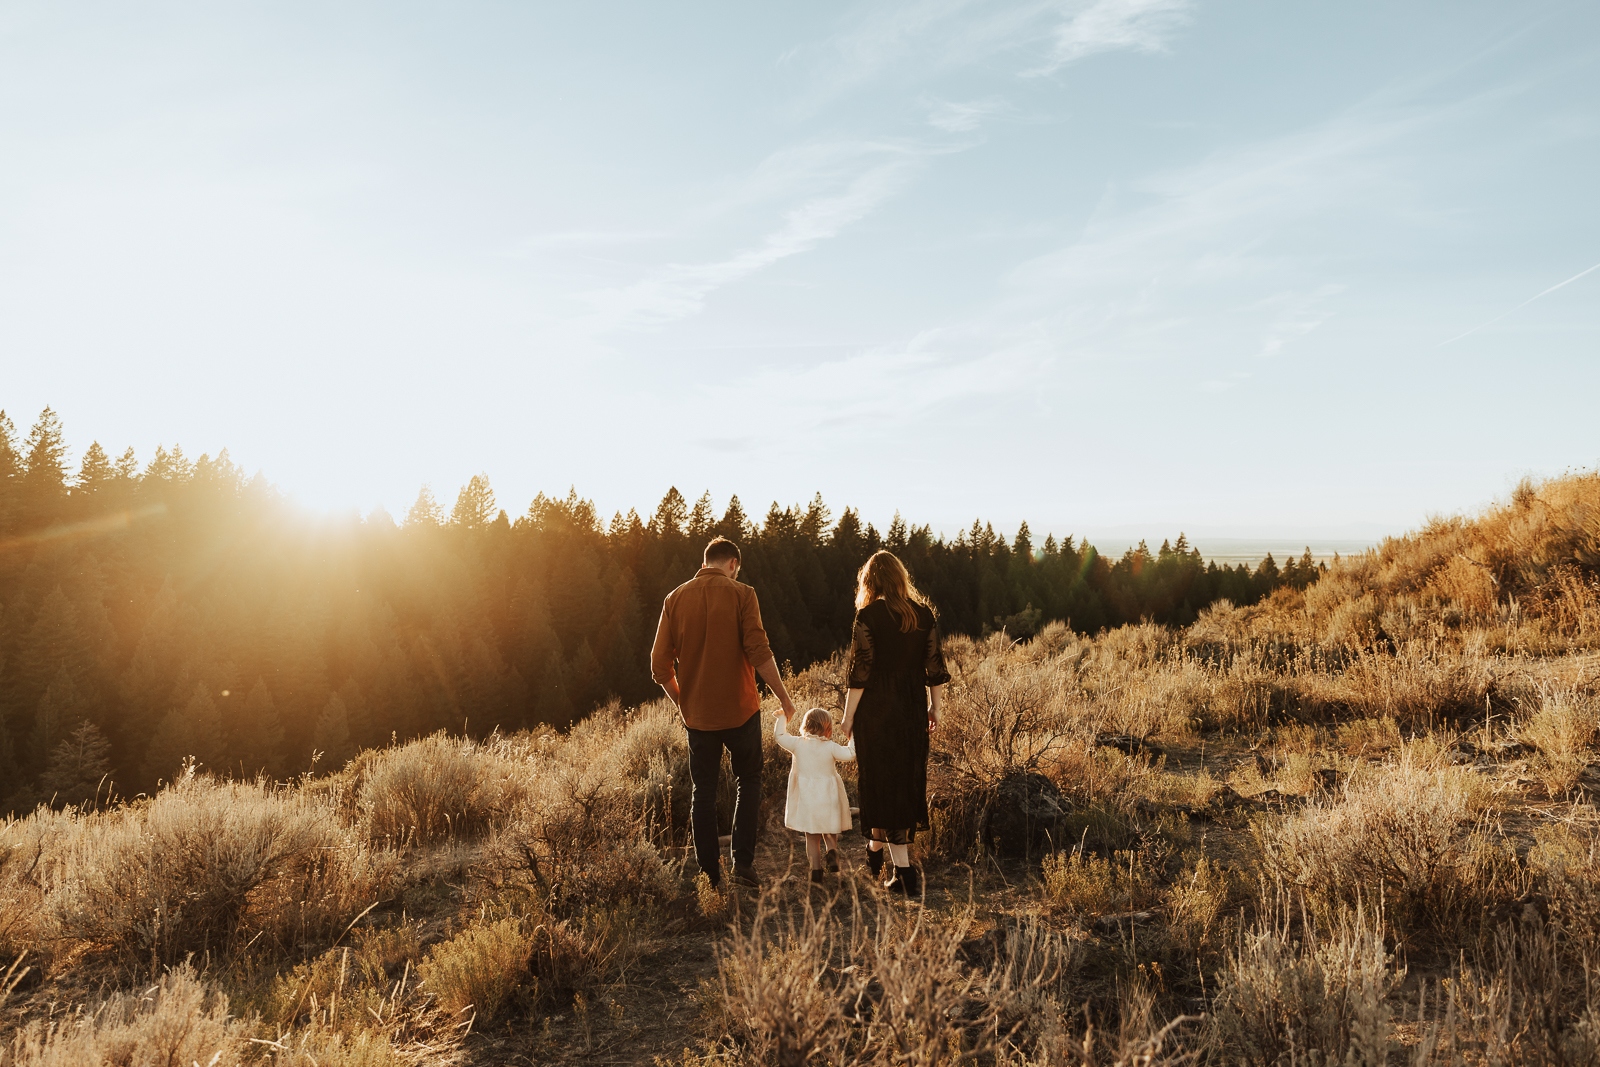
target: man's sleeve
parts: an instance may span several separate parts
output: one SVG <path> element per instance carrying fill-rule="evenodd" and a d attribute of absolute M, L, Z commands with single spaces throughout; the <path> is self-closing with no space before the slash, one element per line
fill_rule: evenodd
<path fill-rule="evenodd" d="M 664 602 L 651 655 L 651 672 L 653 680 L 658 684 L 664 684 L 674 676 L 676 652 L 672 639 L 670 621 L 672 602 L 670 597 Z"/>
<path fill-rule="evenodd" d="M 746 660 L 753 667 L 758 667 L 774 657 L 761 620 L 758 600 L 753 589 L 745 595 L 745 602 L 741 613 L 742 645 Z"/>

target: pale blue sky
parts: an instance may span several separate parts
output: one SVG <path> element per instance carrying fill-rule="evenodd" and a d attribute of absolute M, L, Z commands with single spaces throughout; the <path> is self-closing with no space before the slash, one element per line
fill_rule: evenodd
<path fill-rule="evenodd" d="M 822 494 L 882 525 L 894 511 L 950 529 L 981 516 L 1004 528 L 1260 533 L 1399 529 L 1503 495 L 1516 478 L 1600 461 L 1600 270 L 1517 307 L 1600 262 L 1600 7 L 1592 3 L 1255 3 L 1170 0 L 756 4 L 97 4 L 0 2 L 0 401 L 23 429 L 47 402 L 62 414 L 73 446 L 222 448 L 312 506 L 405 509 L 426 480 L 446 505 L 471 474 L 486 471 L 508 511 L 573 484 L 605 510 L 651 507 L 669 484 L 758 511 Z"/>

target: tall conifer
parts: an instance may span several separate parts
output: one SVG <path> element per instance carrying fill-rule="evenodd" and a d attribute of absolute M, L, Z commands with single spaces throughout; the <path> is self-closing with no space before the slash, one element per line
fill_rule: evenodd
<path fill-rule="evenodd" d="M 54 747 L 40 781 L 40 793 L 58 804 L 78 806 L 95 806 L 110 801 L 112 792 L 110 753 L 110 743 L 94 723 L 84 718 Z"/>
<path fill-rule="evenodd" d="M 443 514 L 429 486 L 425 484 L 422 487 L 416 500 L 407 513 L 405 523 L 406 528 L 436 529 L 443 525 Z"/>
<path fill-rule="evenodd" d="M 44 768 L 57 744 L 87 716 L 88 707 L 71 675 L 64 669 L 60 669 L 39 700 L 29 741 L 33 764 L 37 768 Z"/>
<path fill-rule="evenodd" d="M 99 442 L 95 440 L 85 452 L 79 472 L 72 486 L 71 493 L 73 497 L 92 498 L 110 487 L 116 475 L 115 471 Z"/>
<path fill-rule="evenodd" d="M 498 510 L 494 495 L 486 474 L 476 474 L 459 492 L 450 517 L 451 524 L 465 530 L 484 530 L 492 523 Z"/>

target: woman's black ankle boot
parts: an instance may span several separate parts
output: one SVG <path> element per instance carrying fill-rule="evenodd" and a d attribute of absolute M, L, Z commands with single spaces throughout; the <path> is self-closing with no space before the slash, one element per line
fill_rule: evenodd
<path fill-rule="evenodd" d="M 901 894 L 909 898 L 917 898 L 921 896 L 922 889 L 919 869 L 915 867 L 903 867 L 895 866 L 893 875 L 884 887 L 889 892 Z"/>
<path fill-rule="evenodd" d="M 885 850 L 873 850 L 869 848 L 868 853 L 868 864 L 869 870 L 873 878 L 877 878 L 881 873 L 884 863 Z"/>

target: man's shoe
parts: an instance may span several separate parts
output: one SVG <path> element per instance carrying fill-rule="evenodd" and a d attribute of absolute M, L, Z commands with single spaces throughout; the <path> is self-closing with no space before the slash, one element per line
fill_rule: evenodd
<path fill-rule="evenodd" d="M 734 865 L 733 879 L 736 884 L 747 888 L 756 889 L 761 888 L 761 881 L 753 866 Z"/>
<path fill-rule="evenodd" d="M 884 888 L 889 892 L 905 896 L 909 899 L 920 897 L 922 890 L 920 873 L 917 867 L 903 867 L 895 866 L 894 874 L 885 884 Z"/>
<path fill-rule="evenodd" d="M 885 849 L 873 850 L 868 848 L 868 867 L 871 875 L 875 880 L 880 876 L 884 865 Z"/>

